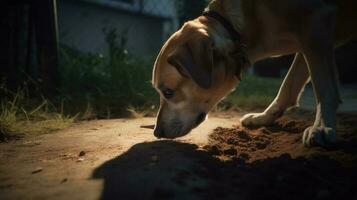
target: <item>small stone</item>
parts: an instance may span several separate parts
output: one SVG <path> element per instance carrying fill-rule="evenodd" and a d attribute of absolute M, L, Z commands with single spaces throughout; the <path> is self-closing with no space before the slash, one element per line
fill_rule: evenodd
<path fill-rule="evenodd" d="M 80 151 L 79 155 L 80 157 L 85 156 L 86 152 L 84 151 Z"/>
<path fill-rule="evenodd" d="M 84 161 L 84 158 L 79 158 L 78 157 L 77 162 L 81 162 Z"/>
<path fill-rule="evenodd" d="M 37 167 L 33 172 L 32 170 L 32 174 L 34 174 L 39 173 L 43 171 L 43 168 L 39 167 Z"/>
<path fill-rule="evenodd" d="M 67 182 L 68 180 L 69 179 L 65 178 L 61 180 L 61 184 Z"/>

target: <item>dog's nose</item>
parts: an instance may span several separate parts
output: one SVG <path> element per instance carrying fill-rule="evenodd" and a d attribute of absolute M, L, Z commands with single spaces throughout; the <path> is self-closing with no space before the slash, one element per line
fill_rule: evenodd
<path fill-rule="evenodd" d="M 154 135 L 155 137 L 160 138 L 164 137 L 165 134 L 164 133 L 163 129 L 162 129 L 159 127 L 155 127 L 154 131 Z"/>
<path fill-rule="evenodd" d="M 203 112 L 199 114 L 196 119 L 196 123 L 197 125 L 203 122 L 206 118 L 207 113 Z"/>

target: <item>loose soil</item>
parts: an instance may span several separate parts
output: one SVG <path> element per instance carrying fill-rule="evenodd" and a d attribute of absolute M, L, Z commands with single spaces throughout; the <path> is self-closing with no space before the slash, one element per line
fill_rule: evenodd
<path fill-rule="evenodd" d="M 204 148 L 224 163 L 222 167 L 200 171 L 202 175 L 211 179 L 210 189 L 206 189 L 205 194 L 209 197 L 228 197 L 232 199 L 236 196 L 240 196 L 244 199 L 357 199 L 356 186 L 355 181 L 357 177 L 357 129 L 355 125 L 356 119 L 350 116 L 340 116 L 340 122 L 338 130 L 339 139 L 336 145 L 327 149 L 319 148 L 305 148 L 301 143 L 301 134 L 312 122 L 285 117 L 281 118 L 273 126 L 256 129 L 249 129 L 238 126 L 231 128 L 216 128 L 210 136 L 209 143 Z M 221 191 L 225 191 L 222 195 Z"/>
<path fill-rule="evenodd" d="M 27 138 L 7 143 L 0 144 L 0 199 L 203 199 L 357 199 L 357 130 L 357 117 L 353 115 L 338 115 L 338 144 L 328 149 L 317 147 L 308 149 L 302 146 L 301 139 L 303 130 L 312 123 L 313 114 L 305 113 L 283 117 L 272 126 L 256 129 L 242 128 L 239 124 L 239 113 L 217 115 L 209 119 L 187 136 L 174 140 L 159 140 L 154 137 L 151 130 L 144 128 L 155 122 L 153 118 L 89 121 L 80 123 L 64 131 L 32 138 Z"/>

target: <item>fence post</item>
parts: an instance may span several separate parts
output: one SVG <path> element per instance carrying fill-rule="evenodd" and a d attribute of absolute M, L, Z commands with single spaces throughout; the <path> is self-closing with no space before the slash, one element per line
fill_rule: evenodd
<path fill-rule="evenodd" d="M 37 46 L 39 69 L 39 74 L 42 81 L 42 88 L 44 93 L 48 95 L 52 95 L 57 93 L 57 89 L 59 85 L 58 58 L 58 36 L 57 13 L 56 0 L 34 0 L 31 8 L 33 16 L 35 29 L 35 33 Z"/>

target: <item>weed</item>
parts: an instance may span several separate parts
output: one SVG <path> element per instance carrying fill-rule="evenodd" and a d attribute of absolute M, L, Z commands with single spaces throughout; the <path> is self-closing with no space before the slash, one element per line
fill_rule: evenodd
<path fill-rule="evenodd" d="M 73 123 L 76 117 L 77 116 L 67 116 L 61 111 L 57 113 L 55 107 L 49 101 L 45 99 L 37 100 L 37 104 L 33 99 L 29 101 L 30 97 L 26 95 L 25 89 L 20 89 L 15 92 L 7 91 L 2 86 L 1 90 L 1 94 L 5 94 L 3 99 L 1 99 L 0 106 L 0 141 L 5 141 L 11 138 L 18 138 L 24 136 L 32 136 L 40 134 L 49 133 L 53 131 L 62 129 L 67 127 Z"/>
<path fill-rule="evenodd" d="M 105 118 L 126 116 L 131 114 L 128 110 L 129 106 L 138 107 L 145 107 L 149 108 L 158 102 L 158 98 L 151 86 L 151 74 L 153 59 L 140 59 L 132 57 L 125 48 L 125 40 L 123 35 L 119 37 L 114 29 L 106 32 L 106 40 L 108 44 L 108 54 L 104 55 L 89 53 L 83 53 L 67 47 L 63 47 L 60 54 L 62 59 L 61 70 L 61 78 L 62 82 L 61 89 L 61 98 L 64 99 L 67 105 L 76 105 L 76 108 L 70 107 L 66 110 L 75 110 L 75 112 L 81 112 L 87 109 L 89 103 L 91 107 L 92 117 Z M 123 41 L 119 46 L 117 40 Z"/>

